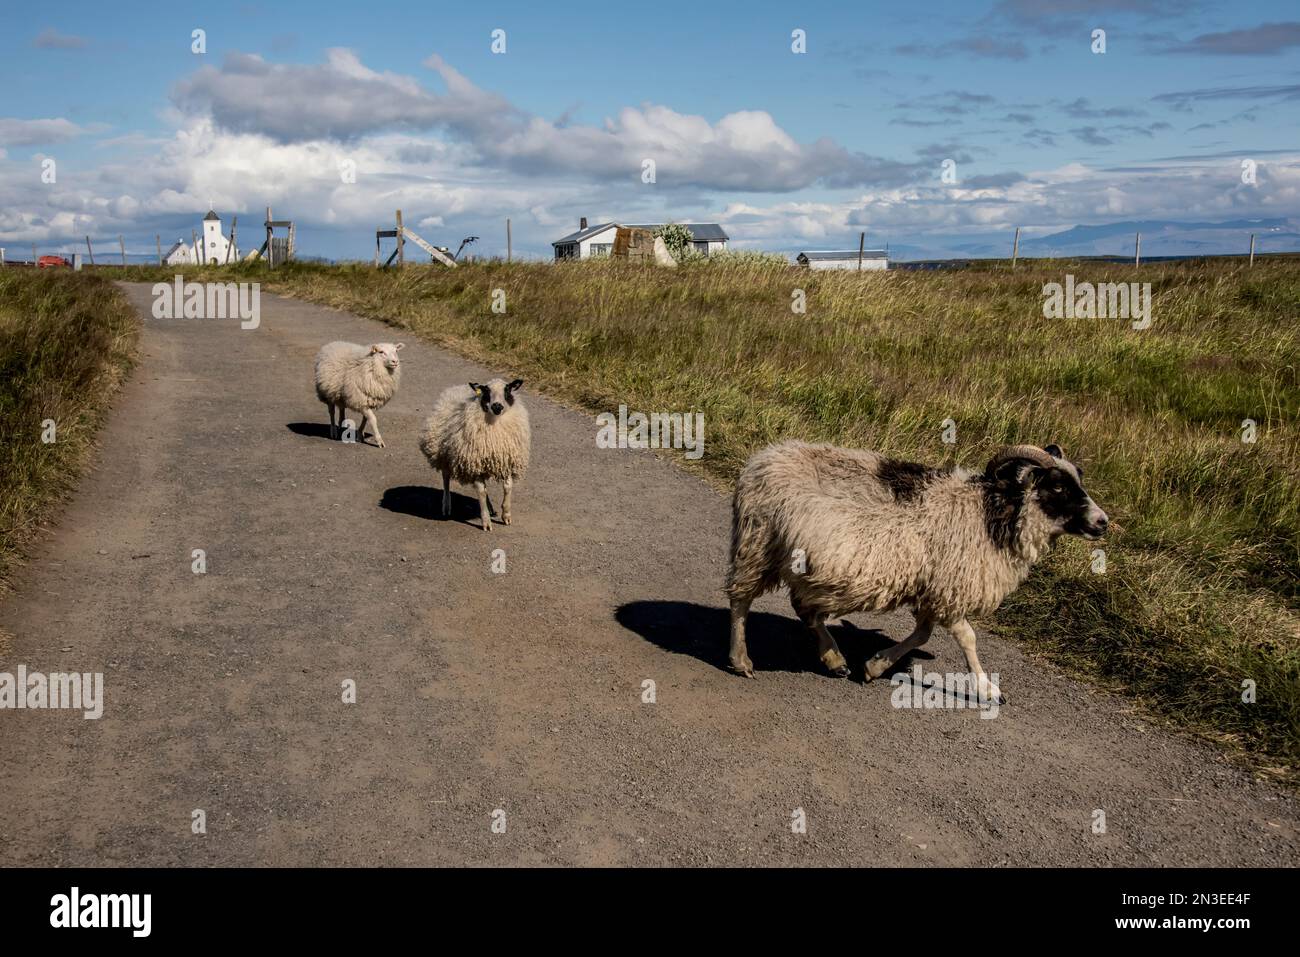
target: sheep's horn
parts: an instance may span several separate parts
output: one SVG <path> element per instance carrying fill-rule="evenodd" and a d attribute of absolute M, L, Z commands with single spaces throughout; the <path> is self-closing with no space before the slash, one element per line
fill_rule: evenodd
<path fill-rule="evenodd" d="M 1055 459 L 1040 447 L 1029 445 L 1017 445 L 1005 447 L 995 454 L 988 464 L 986 471 L 986 475 L 992 476 L 1003 463 L 1013 460 L 1026 460 L 1042 467 L 1049 468 L 1055 466 Z"/>

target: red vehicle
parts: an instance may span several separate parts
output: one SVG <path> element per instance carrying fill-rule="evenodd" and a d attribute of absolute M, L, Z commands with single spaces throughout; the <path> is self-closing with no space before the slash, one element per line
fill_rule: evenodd
<path fill-rule="evenodd" d="M 70 267 L 71 263 L 65 257 L 50 255 L 38 257 L 37 268 L 64 267 Z"/>

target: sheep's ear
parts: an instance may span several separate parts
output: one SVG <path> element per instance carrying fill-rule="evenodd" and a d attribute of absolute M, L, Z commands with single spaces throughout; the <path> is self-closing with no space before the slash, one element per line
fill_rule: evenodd
<path fill-rule="evenodd" d="M 472 382 L 468 384 L 476 396 L 481 389 L 481 385 L 477 383 Z"/>
<path fill-rule="evenodd" d="M 512 392 L 518 390 L 523 386 L 525 380 L 519 379 L 514 380 L 506 386 L 506 392 Z"/>
<path fill-rule="evenodd" d="M 1044 451 L 1055 458 L 1060 459 L 1064 459 L 1064 454 L 1059 445 L 1054 444 L 1050 444 L 1044 447 Z"/>
<path fill-rule="evenodd" d="M 1013 458 L 1002 462 L 991 475 L 995 480 L 1012 482 L 1019 485 L 1025 484 L 1028 478 L 1039 466 L 1025 459 Z"/>
<path fill-rule="evenodd" d="M 380 352 L 379 346 L 376 344 L 372 344 L 369 351 L 370 355 L 376 354 Z"/>
<path fill-rule="evenodd" d="M 395 351 L 399 351 L 404 348 L 405 344 L 406 343 L 400 342 L 395 345 Z"/>

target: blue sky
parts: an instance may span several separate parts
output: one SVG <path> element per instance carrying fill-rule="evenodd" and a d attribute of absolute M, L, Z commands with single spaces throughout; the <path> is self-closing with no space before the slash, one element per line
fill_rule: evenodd
<path fill-rule="evenodd" d="M 737 246 L 784 251 L 854 245 L 860 229 L 872 241 L 939 255 L 1022 225 L 1030 238 L 1076 225 L 1132 220 L 1300 219 L 1300 13 L 1293 3 L 1214 4 L 1139 0 L 1008 0 L 986 3 L 724 3 L 447 5 L 392 1 L 379 4 L 230 3 L 212 9 L 85 3 L 13 6 L 0 47 L 5 96 L 0 112 L 0 245 L 46 251 L 123 234 L 136 252 L 187 234 L 211 203 L 250 222 L 266 204 L 298 222 L 301 250 L 334 257 L 369 257 L 375 230 L 399 207 L 427 239 L 455 247 L 463 235 L 479 235 L 482 255 L 504 252 L 504 218 L 512 218 L 517 253 L 540 257 L 585 214 L 591 221 L 721 221 Z M 206 31 L 206 53 L 191 52 L 194 29 Z M 505 30 L 506 53 L 490 50 L 495 29 Z M 806 53 L 791 52 L 795 29 L 806 33 Z M 1105 54 L 1092 52 L 1095 29 L 1105 29 Z M 656 162 L 655 183 L 641 181 L 646 158 Z M 1255 182 L 1241 182 L 1245 159 L 1254 162 Z M 55 160 L 55 182 L 41 180 L 47 159 Z M 943 161 L 952 159 L 955 182 L 942 180 Z"/>

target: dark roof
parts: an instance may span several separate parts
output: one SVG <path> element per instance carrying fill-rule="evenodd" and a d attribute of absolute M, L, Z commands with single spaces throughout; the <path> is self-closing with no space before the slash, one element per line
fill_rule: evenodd
<path fill-rule="evenodd" d="M 855 260 L 859 257 L 859 252 L 856 248 L 851 250 L 819 250 L 800 252 L 796 258 L 804 261 Z M 887 258 L 887 251 L 883 249 L 864 249 L 861 253 L 862 259 L 874 259 Z"/>
<path fill-rule="evenodd" d="M 713 223 L 698 224 L 688 223 L 682 223 L 690 232 L 695 241 L 728 241 L 729 237 L 719 224 Z M 653 230 L 659 229 L 663 224 L 625 224 L 630 228 L 635 228 Z"/>
<path fill-rule="evenodd" d="M 619 224 L 608 222 L 600 224 L 570 234 L 552 243 L 553 246 L 568 243 L 579 242 L 588 238 L 593 235 Z"/>
<path fill-rule="evenodd" d="M 663 224 L 624 224 L 608 222 L 573 233 L 553 242 L 552 246 L 583 241 L 593 235 L 614 226 L 620 226 L 653 231 L 660 228 Z M 729 237 L 718 224 L 687 224 L 680 224 L 685 226 L 691 234 L 694 241 L 728 241 Z"/>
<path fill-rule="evenodd" d="M 214 212 L 216 211 L 210 209 L 204 218 L 204 221 L 214 221 L 219 220 L 220 217 Z"/>

